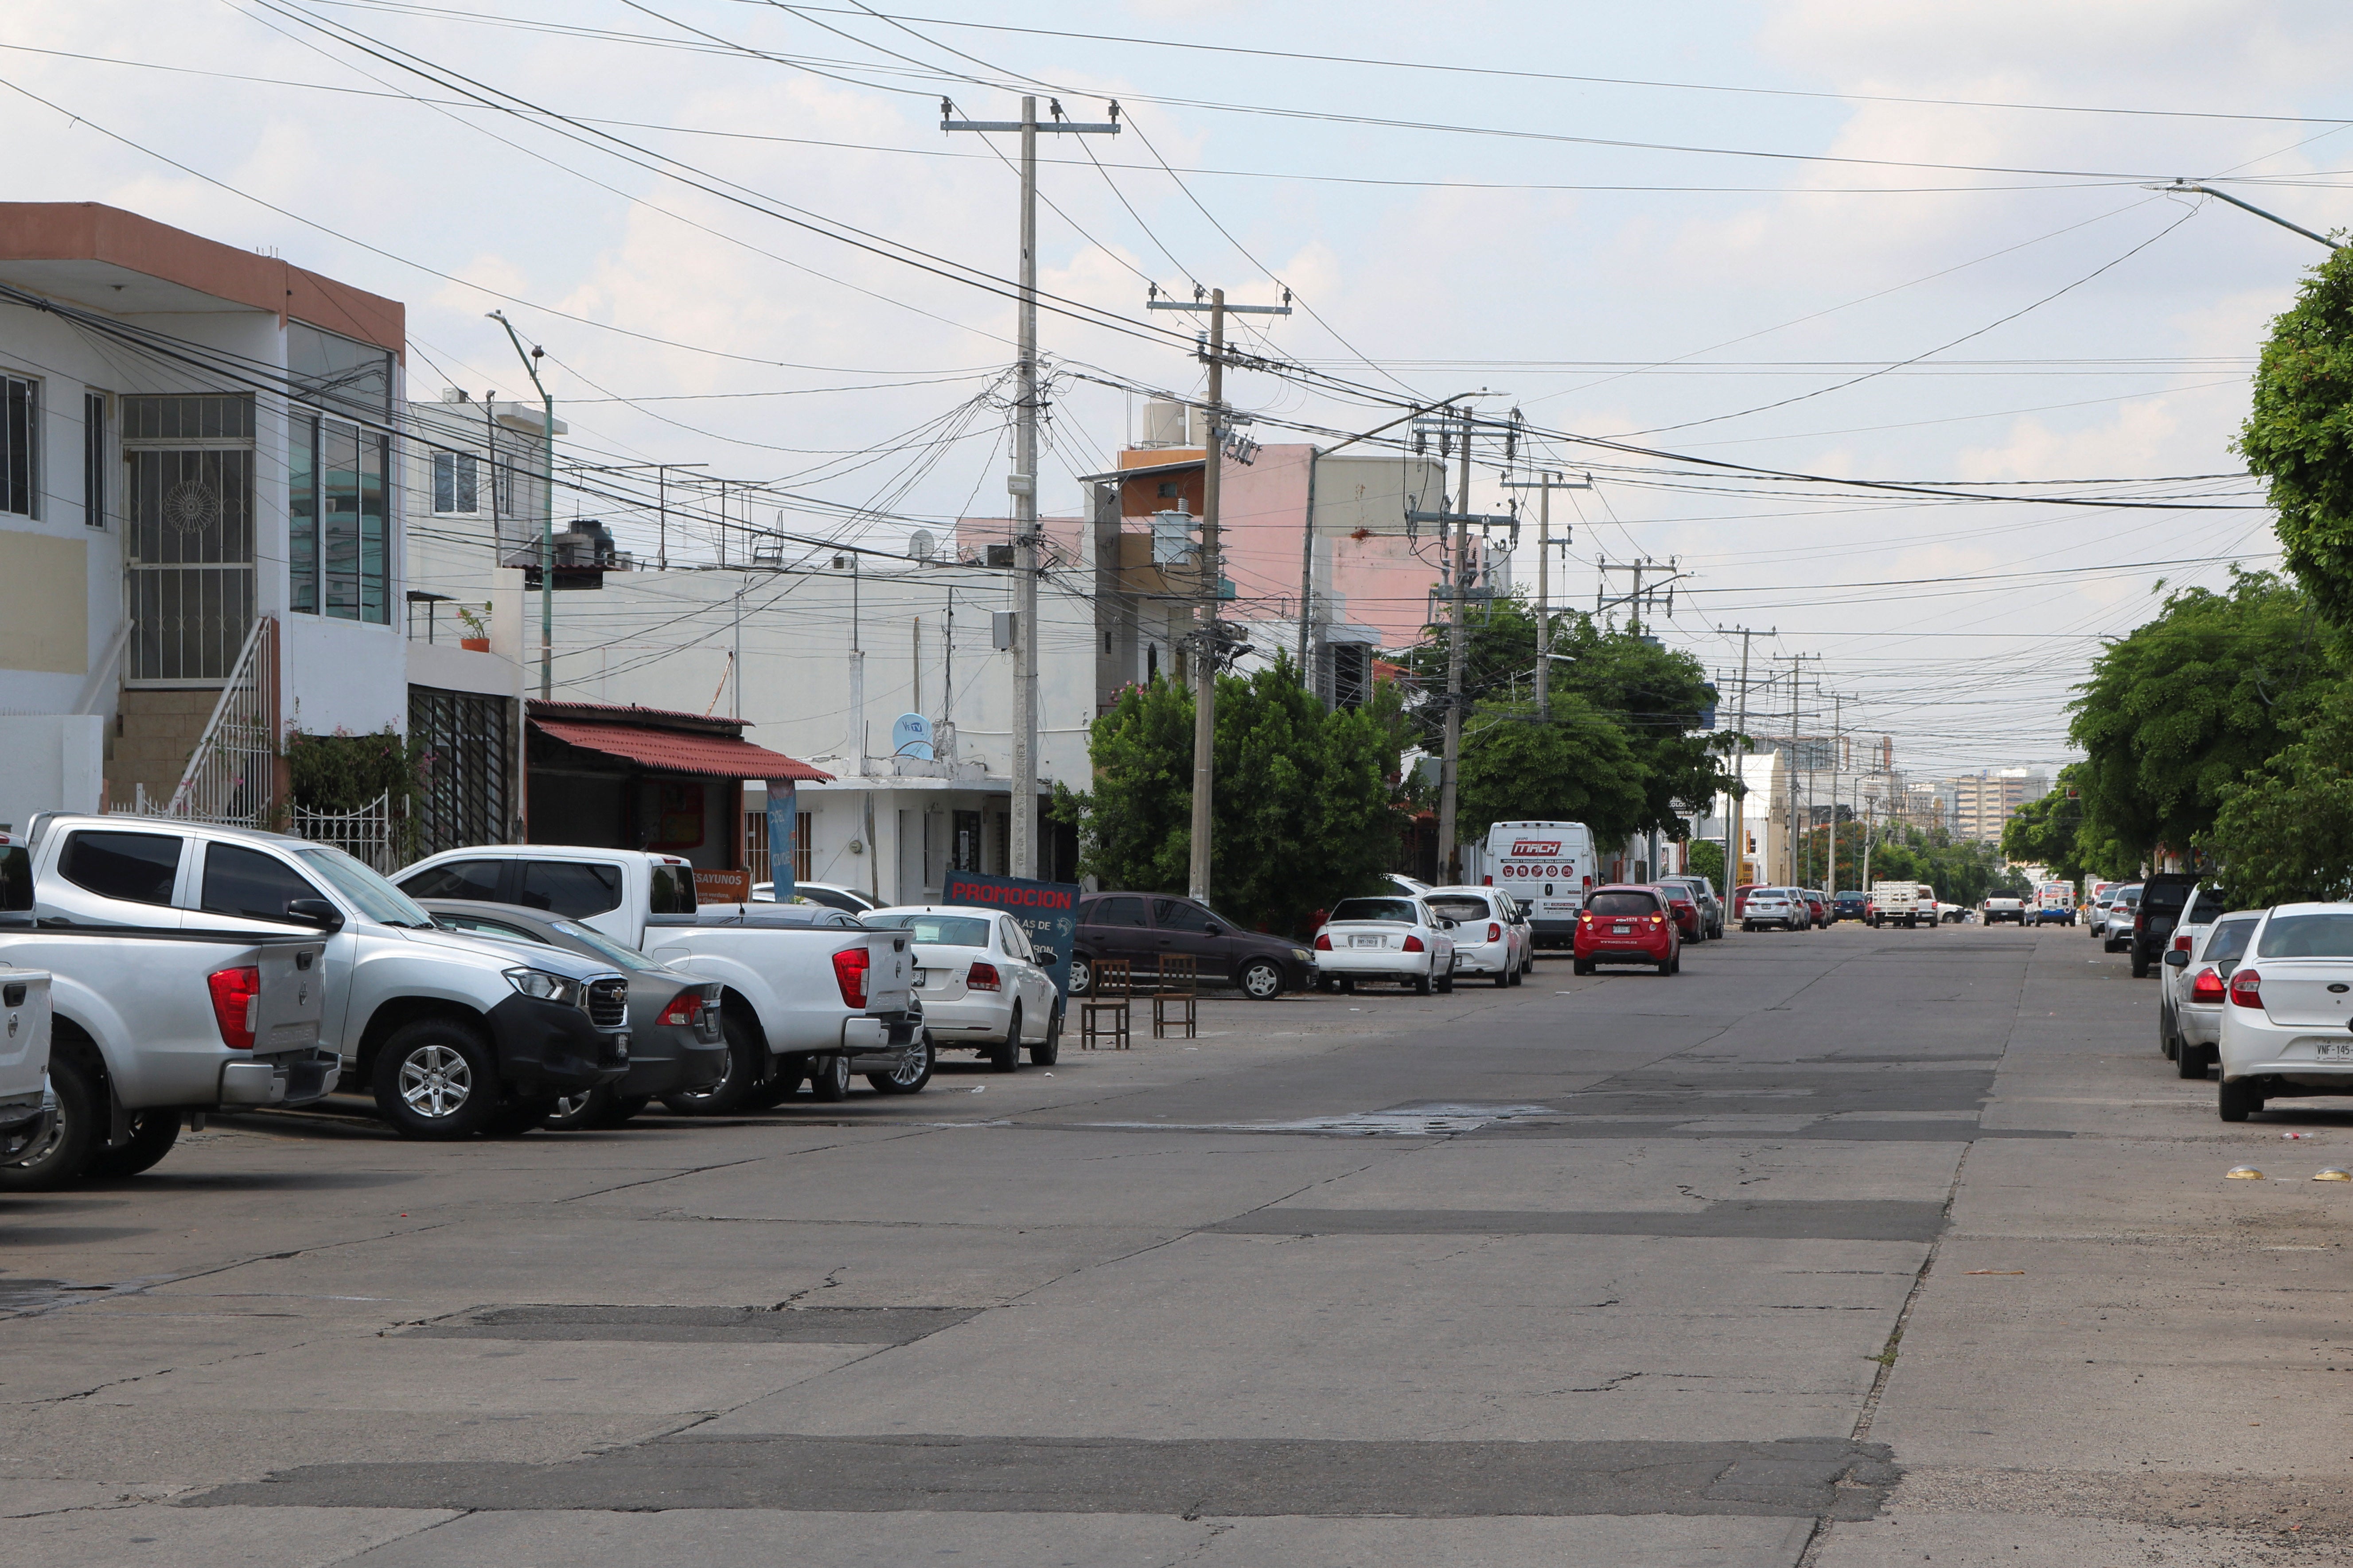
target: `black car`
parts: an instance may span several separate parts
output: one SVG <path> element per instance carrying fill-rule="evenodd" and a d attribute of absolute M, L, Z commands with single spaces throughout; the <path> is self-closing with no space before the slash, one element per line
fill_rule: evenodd
<path fill-rule="evenodd" d="M 1098 960 L 1128 960 L 1139 974 L 1152 974 L 1162 954 L 1195 957 L 1204 982 L 1232 984 L 1251 999 L 1271 999 L 1285 991 L 1311 988 L 1314 978 L 1314 954 L 1304 943 L 1247 930 L 1190 899 L 1161 894 L 1114 891 L 1090 895 L 1081 901 L 1068 982 L 1072 995 L 1091 994 Z"/>
<path fill-rule="evenodd" d="M 2185 908 L 2201 879 L 2189 873 L 2160 873 L 2145 878 L 2134 914 L 2128 949 L 2132 976 L 2138 978 L 2147 977 L 2158 965 Z"/>
<path fill-rule="evenodd" d="M 1848 919 L 1865 921 L 1868 917 L 1869 895 L 1862 889 L 1839 890 L 1833 901 L 1832 923 Z"/>

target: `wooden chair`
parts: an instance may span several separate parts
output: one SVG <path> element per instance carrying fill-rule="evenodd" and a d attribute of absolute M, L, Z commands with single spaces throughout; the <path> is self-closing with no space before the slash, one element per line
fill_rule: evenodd
<path fill-rule="evenodd" d="M 1133 975 L 1131 960 L 1096 960 L 1091 991 L 1080 1000 L 1082 1049 L 1101 1049 L 1099 1042 L 1107 1036 L 1115 1050 L 1131 1047 L 1131 1001 L 1133 994 Z M 1108 1018 L 1111 1026 L 1105 1027 L 1101 1020 Z"/>
<path fill-rule="evenodd" d="M 1171 1027 L 1181 1025 L 1185 1039 L 1197 1038 L 1198 972 L 1198 959 L 1190 955 L 1162 954 L 1158 960 L 1156 984 L 1151 994 L 1153 1012 L 1153 1035 L 1155 1039 L 1166 1037 Z"/>

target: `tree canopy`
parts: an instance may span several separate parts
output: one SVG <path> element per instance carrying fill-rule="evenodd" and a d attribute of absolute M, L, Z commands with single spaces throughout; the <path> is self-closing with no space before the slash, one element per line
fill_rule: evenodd
<path fill-rule="evenodd" d="M 2353 627 L 2353 248 L 2338 248 L 2307 275 L 2294 307 L 2275 320 L 2259 361 L 2251 411 L 2237 446 L 2251 470 L 2269 478 L 2269 494 L 2287 565 L 2307 590 L 2321 615 L 2339 627 Z"/>
<path fill-rule="evenodd" d="M 1623 728 L 1575 693 L 1554 696 L 1548 722 L 1538 718 L 1533 703 L 1485 702 L 1473 709 L 1464 726 L 1458 797 L 1458 830 L 1465 842 L 1481 838 L 1494 821 L 1518 818 L 1584 822 L 1601 844 L 1620 841 L 1641 826 L 1647 815 L 1646 773 Z"/>

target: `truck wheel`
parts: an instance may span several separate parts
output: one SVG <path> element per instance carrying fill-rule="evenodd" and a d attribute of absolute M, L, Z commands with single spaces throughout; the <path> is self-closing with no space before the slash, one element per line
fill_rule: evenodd
<path fill-rule="evenodd" d="M 1011 1013 L 1005 1039 L 989 1048 L 988 1058 L 994 1069 L 1000 1072 L 1013 1072 L 1018 1070 L 1020 1061 L 1023 1020 L 1021 1007 L 1017 1002 Z"/>
<path fill-rule="evenodd" d="M 718 1080 L 701 1088 L 663 1096 L 665 1105 L 675 1113 L 684 1115 L 728 1115 L 746 1108 L 762 1080 L 761 1068 L 765 1053 L 749 1030 L 731 1010 L 722 1008 L 722 1025 L 726 1046 L 725 1070 Z"/>
<path fill-rule="evenodd" d="M 100 1132 L 110 1114 L 107 1098 L 94 1073 L 75 1054 L 53 1053 L 49 1068 L 51 1085 L 58 1100 L 58 1111 L 49 1134 L 0 1169 L 0 1191 L 32 1192 L 55 1190 L 80 1177 L 95 1148 L 102 1147 Z"/>
<path fill-rule="evenodd" d="M 130 1137 L 121 1147 L 94 1149 L 84 1168 L 84 1179 L 107 1180 L 132 1177 L 148 1170 L 160 1162 L 174 1146 L 181 1128 L 181 1115 L 177 1110 L 153 1110 L 133 1113 Z"/>
<path fill-rule="evenodd" d="M 866 1074 L 870 1086 L 878 1093 L 885 1095 L 911 1095 L 923 1089 L 933 1076 L 936 1058 L 935 1048 L 926 1030 L 919 1044 L 893 1072 Z"/>
<path fill-rule="evenodd" d="M 485 1131 L 488 1135 L 495 1137 L 515 1137 L 546 1126 L 556 1110 L 557 1097 L 513 1097 L 502 1101 L 490 1120 Z"/>
<path fill-rule="evenodd" d="M 838 1053 L 810 1058 L 810 1082 L 813 1098 L 819 1102 L 837 1103 L 846 1100 L 849 1092 L 851 1074 L 849 1056 Z"/>
<path fill-rule="evenodd" d="M 2263 1109 L 2263 1098 L 2252 1079 L 2224 1079 L 2218 1087 L 2218 1108 L 2220 1119 L 2226 1122 L 2242 1122 L 2246 1121 L 2250 1113 Z"/>
<path fill-rule="evenodd" d="M 377 1051 L 374 1075 L 375 1098 L 381 1116 L 403 1138 L 453 1141 L 484 1130 L 500 1109 L 497 1078 L 491 1055 L 476 1029 L 450 1018 L 427 1018 L 397 1029 Z"/>
<path fill-rule="evenodd" d="M 601 1088 L 574 1094 L 555 1097 L 552 1109 L 542 1124 L 548 1129 L 557 1131 L 586 1130 L 610 1124 L 603 1121 L 603 1114 L 611 1098 L 609 1089 Z"/>
<path fill-rule="evenodd" d="M 1064 1019 L 1064 1009 L 1058 1005 L 1051 1015 L 1044 1040 L 1029 1047 L 1029 1061 L 1033 1065 L 1046 1067 L 1056 1065 L 1059 1058 L 1059 1043 Z"/>
<path fill-rule="evenodd" d="M 2150 973 L 2151 966 L 2137 949 L 2132 952 L 2130 962 L 2130 972 L 2133 978 L 2138 979 L 2147 978 Z"/>
<path fill-rule="evenodd" d="M 800 1055 L 791 1055 L 776 1058 L 771 1065 L 768 1074 L 746 1098 L 745 1109 L 768 1110 L 797 1095 L 801 1085 L 809 1076 L 809 1058 Z"/>

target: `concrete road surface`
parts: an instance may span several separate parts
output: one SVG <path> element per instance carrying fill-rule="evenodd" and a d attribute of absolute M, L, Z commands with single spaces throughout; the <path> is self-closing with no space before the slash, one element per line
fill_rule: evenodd
<path fill-rule="evenodd" d="M 216 1121 L 144 1178 L 0 1205 L 0 1564 L 617 1564 L 1381 1568 L 1390 1565 L 2224 1564 L 2338 1560 L 2353 1523 L 2353 1326 L 2345 1314 L 2349 1184 L 2314 1184 L 2315 1169 L 2353 1163 L 2353 1112 L 2291 1110 L 2230 1129 L 2154 1049 L 2154 990 L 2075 931 L 1867 930 L 1740 936 L 1689 951 L 1681 974 L 1575 978 L 1553 957 L 1525 987 L 1207 1003 L 1201 1033 L 998 1074 L 959 1054 L 923 1094 L 702 1121 L 651 1117 L 621 1131 L 418 1146 L 342 1113 Z"/>

